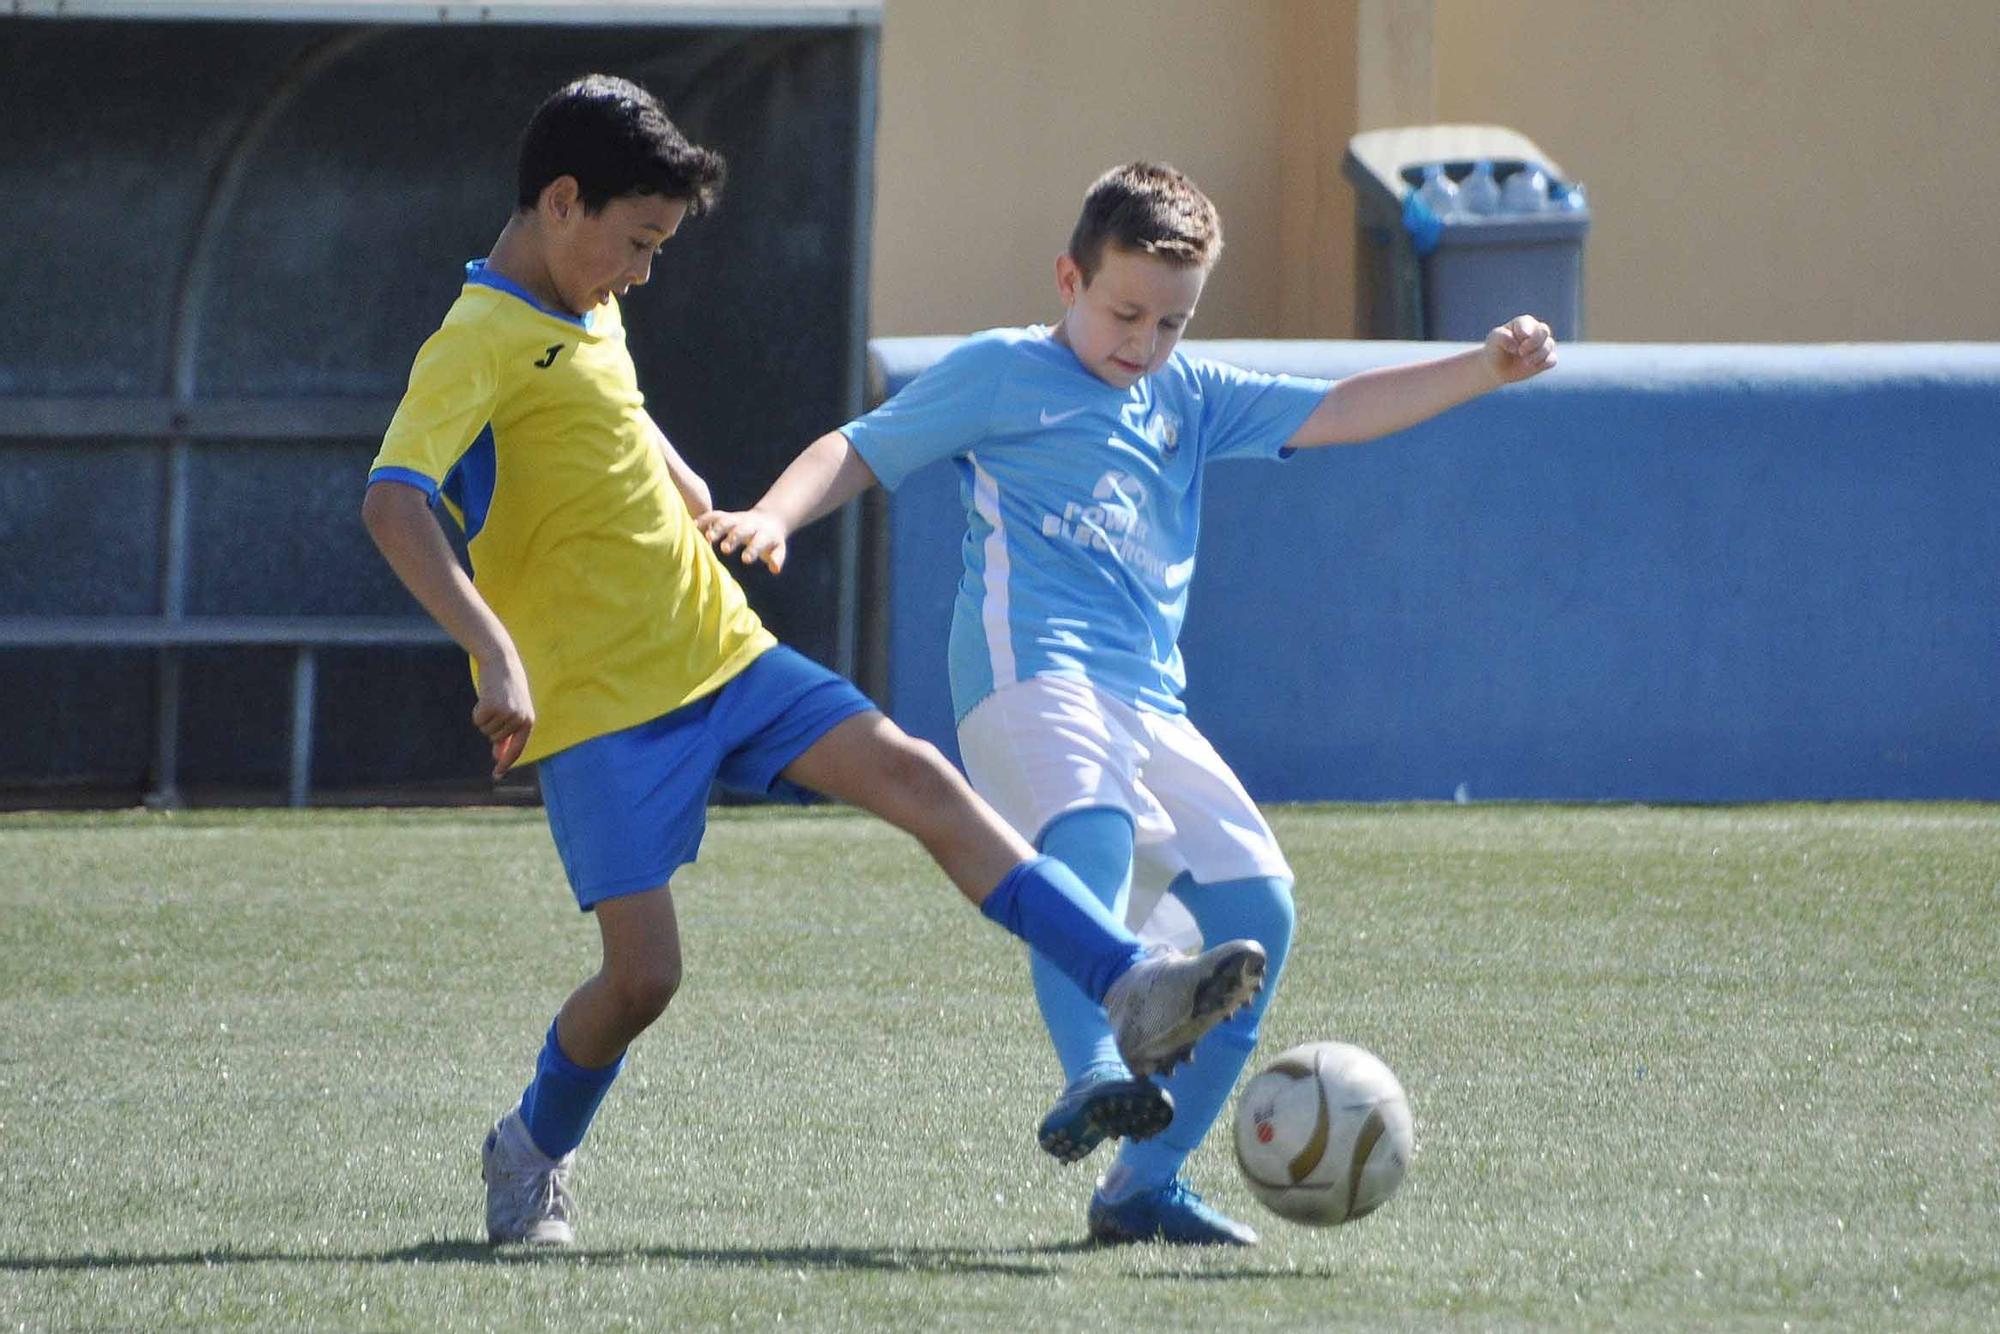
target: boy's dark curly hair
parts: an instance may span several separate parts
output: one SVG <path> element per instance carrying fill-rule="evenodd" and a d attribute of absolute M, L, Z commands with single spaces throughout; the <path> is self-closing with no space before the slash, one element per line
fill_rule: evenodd
<path fill-rule="evenodd" d="M 517 204 L 532 209 L 549 183 L 565 174 L 577 179 L 582 205 L 593 214 L 613 198 L 651 194 L 687 202 L 689 216 L 700 216 L 717 202 L 726 172 L 722 155 L 694 144 L 672 123 L 658 99 L 640 85 L 616 76 L 593 74 L 567 84 L 548 97 L 535 112 L 523 136 L 519 156 Z"/>

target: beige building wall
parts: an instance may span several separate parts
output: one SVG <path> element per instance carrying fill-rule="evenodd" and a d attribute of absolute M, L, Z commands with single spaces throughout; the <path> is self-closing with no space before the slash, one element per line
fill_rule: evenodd
<path fill-rule="evenodd" d="M 1512 11 L 1468 0 L 1437 0 L 1438 119 L 1509 124 L 1543 146 L 1591 188 L 1586 327 L 1595 338 L 1684 342 L 1802 342 L 2000 337 L 2000 84 L 1993 72 L 2000 41 L 2000 5 L 1991 0 L 1735 0 L 1730 4 L 1641 4 L 1632 0 L 1548 0 Z"/>
<path fill-rule="evenodd" d="M 1850 341 L 2000 338 L 2000 4 L 1990 0 L 1763 0 L 1667 4 L 1622 0 L 1546 0 L 1524 7 L 1436 0 L 1437 114 L 1440 120 L 1506 124 L 1530 136 L 1588 186 L 1594 218 L 1586 255 L 1586 327 L 1592 338 L 1635 341 Z"/>
<path fill-rule="evenodd" d="M 1059 311 L 1052 272 L 1088 185 L 1106 168 L 1138 157 L 1166 160 L 1186 171 L 1215 199 L 1224 219 L 1225 255 L 1197 313 L 1197 333 L 1209 336 L 1270 336 L 1279 303 L 1278 221 L 1282 113 L 1275 74 L 1282 46 L 1282 0 L 886 0 L 882 46 L 871 320 L 875 334 L 953 333 L 1050 319 Z"/>
<path fill-rule="evenodd" d="M 1690 0 L 1544 0 L 1528 7 L 1476 0 L 885 0 L 872 303 L 876 334 L 951 332 L 1049 318 L 1055 309 L 1050 271 L 1083 191 L 1101 168 L 1138 156 L 1164 157 L 1189 171 L 1222 207 L 1229 246 L 1194 326 L 1200 336 L 1348 336 L 1352 328 L 1352 193 L 1339 172 L 1340 153 L 1355 130 L 1429 121 L 1500 123 L 1528 135 L 1589 187 L 1594 216 L 1587 252 L 1586 324 L 1593 339 L 1637 341 L 1818 341 L 2000 338 L 2000 3 L 1995 0 Z"/>

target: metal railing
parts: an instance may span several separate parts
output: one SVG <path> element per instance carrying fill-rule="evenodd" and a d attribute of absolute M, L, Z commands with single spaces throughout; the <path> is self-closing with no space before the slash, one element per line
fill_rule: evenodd
<path fill-rule="evenodd" d="M 80 398 L 0 398 L 0 440 L 28 438 L 85 445 L 111 439 L 155 442 L 167 452 L 160 504 L 162 541 L 160 610 L 146 615 L 0 615 L 0 649 L 149 649 L 157 652 L 152 773 L 149 803 L 179 805 L 180 657 L 185 650 L 218 647 L 272 647 L 293 649 L 288 802 L 301 807 L 310 801 L 319 651 L 330 648 L 448 646 L 452 641 L 435 623 L 409 616 L 273 615 L 188 615 L 185 610 L 190 565 L 191 455 L 201 444 L 243 441 L 307 442 L 378 437 L 395 406 L 375 400 L 304 399 L 296 401 Z"/>

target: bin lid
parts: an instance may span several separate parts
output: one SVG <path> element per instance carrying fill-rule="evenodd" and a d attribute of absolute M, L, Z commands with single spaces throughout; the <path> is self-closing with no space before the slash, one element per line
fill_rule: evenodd
<path fill-rule="evenodd" d="M 1348 144 L 1348 156 L 1400 199 L 1411 187 L 1401 174 L 1406 167 L 1439 162 L 1515 160 L 1533 162 L 1556 180 L 1568 180 L 1567 174 L 1531 140 L 1517 132 L 1500 126 L 1443 124 L 1380 129 L 1353 135 Z"/>

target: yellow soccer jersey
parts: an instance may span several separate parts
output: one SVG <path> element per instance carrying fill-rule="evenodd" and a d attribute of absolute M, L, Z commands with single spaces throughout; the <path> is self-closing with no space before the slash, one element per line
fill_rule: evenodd
<path fill-rule="evenodd" d="M 540 306 L 527 292 L 475 261 L 457 301 L 419 354 L 369 479 L 416 485 L 445 507 L 465 531 L 475 586 L 508 630 L 523 661 L 537 716 L 522 762 L 649 720 L 717 690 L 776 642 L 746 603 L 742 590 L 697 530 L 652 438 L 615 298 L 580 320 Z"/>

